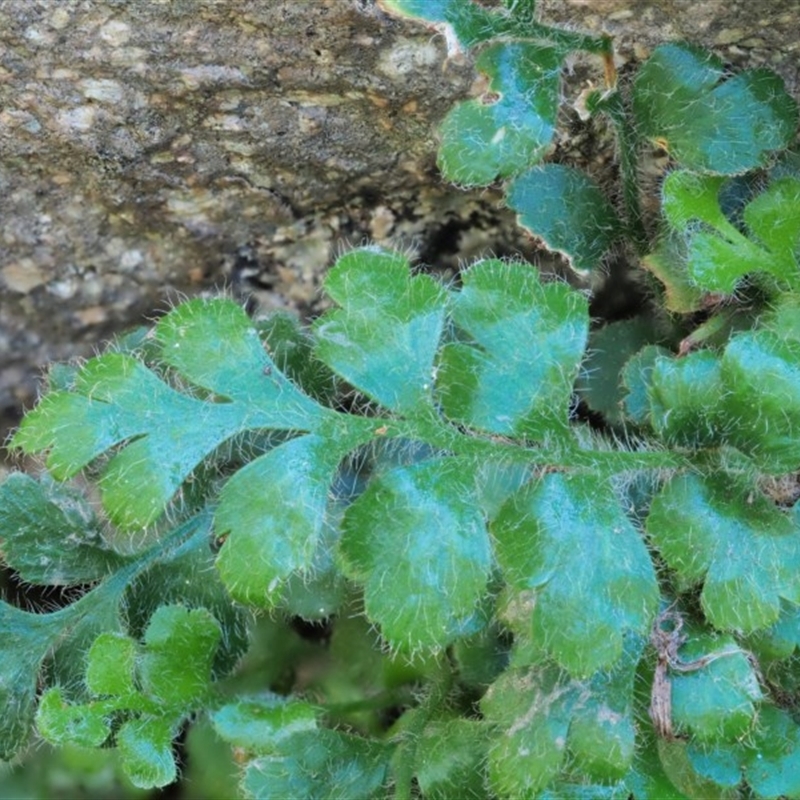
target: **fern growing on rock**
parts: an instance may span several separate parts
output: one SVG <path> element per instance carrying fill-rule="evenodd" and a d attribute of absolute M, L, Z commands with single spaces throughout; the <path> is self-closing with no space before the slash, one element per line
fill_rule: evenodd
<path fill-rule="evenodd" d="M 116 749 L 125 774 L 139 787 L 159 787 L 176 780 L 173 742 L 183 728 L 207 719 L 223 747 L 232 746 L 245 797 L 758 798 L 800 797 L 800 729 L 796 712 L 800 634 L 800 521 L 792 488 L 800 463 L 800 160 L 791 150 L 798 110 L 775 75 L 762 69 L 729 76 L 714 56 L 682 43 L 658 47 L 627 89 L 616 84 L 611 42 L 541 25 L 529 0 L 492 10 L 465 0 L 383 0 L 386 8 L 439 28 L 452 47 L 475 48 L 491 95 L 457 105 L 442 122 L 439 164 L 446 178 L 465 185 L 502 184 L 521 223 L 585 277 L 615 247 L 647 271 L 650 293 L 633 319 L 591 322 L 588 294 L 520 262 L 485 259 L 465 268 L 452 286 L 414 269 L 404 254 L 366 246 L 339 257 L 323 284 L 333 306 L 307 328 L 281 313 L 253 320 L 229 298 L 195 299 L 176 306 L 146 334 L 124 338 L 87 363 L 52 371 L 48 389 L 11 440 L 11 448 L 46 456 L 46 472 L 37 478 L 14 472 L 0 487 L 0 538 L 5 562 L 25 583 L 82 589 L 77 599 L 45 614 L 0 602 L 0 753 L 10 759 L 36 734 L 57 746 Z M 568 165 L 543 163 L 557 122 L 560 62 L 576 48 L 601 56 L 607 84 L 585 98 L 589 113 L 607 116 L 620 137 L 620 203 L 612 202 L 586 174 Z M 652 235 L 640 209 L 636 157 L 647 139 L 665 148 L 674 161 L 661 197 L 662 219 Z M 68 482 L 80 473 L 97 485 L 101 509 Z M 299 625 L 318 625 L 326 634 L 311 645 L 293 633 Z"/>

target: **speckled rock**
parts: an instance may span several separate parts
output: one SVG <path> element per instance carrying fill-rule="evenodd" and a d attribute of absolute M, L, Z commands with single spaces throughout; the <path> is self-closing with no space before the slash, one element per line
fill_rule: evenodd
<path fill-rule="evenodd" d="M 443 63 L 443 47 L 422 29 L 393 23 L 369 5 L 340 0 L 307 2 L 247 0 L 229 4 L 206 0 L 135 3 L 95 0 L 0 1 L 0 275 L 0 407 L 31 401 L 38 363 L 88 352 L 114 330 L 138 321 L 143 313 L 165 306 L 169 297 L 265 272 L 288 303 L 313 292 L 313 272 L 319 272 L 340 240 L 388 234 L 390 198 L 415 191 L 432 167 L 432 125 L 454 95 L 464 92 L 472 80 L 468 64 Z"/>
<path fill-rule="evenodd" d="M 0 0 L 0 411 L 32 402 L 40 366 L 50 359 L 90 354 L 104 338 L 186 293 L 218 289 L 253 295 L 262 306 L 289 305 L 305 312 L 314 310 L 320 274 L 342 248 L 369 240 L 409 248 L 447 270 L 480 253 L 532 252 L 492 191 L 460 192 L 442 184 L 434 170 L 435 126 L 454 100 L 468 92 L 474 78 L 468 61 L 447 56 L 444 40 L 419 26 L 388 18 L 369 0 L 148 0 Z M 660 0 L 542 0 L 545 17 L 576 27 L 609 31 L 617 37 L 621 63 L 641 57 L 664 38 L 689 38 L 714 47 L 733 64 L 768 63 L 797 87 L 797 0 L 771 2 Z M 577 92 L 592 76 L 591 67 L 578 66 L 570 85 Z M 574 125 L 561 133 L 560 146 L 582 134 Z"/>

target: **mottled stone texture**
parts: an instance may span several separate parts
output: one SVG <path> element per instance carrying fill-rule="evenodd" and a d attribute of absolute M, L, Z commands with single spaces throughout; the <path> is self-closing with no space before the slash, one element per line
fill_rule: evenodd
<path fill-rule="evenodd" d="M 87 352 L 108 333 L 139 320 L 141 313 L 166 306 L 165 297 L 237 279 L 239 266 L 255 272 L 270 265 L 277 288 L 288 298 L 298 279 L 313 284 L 311 274 L 329 260 L 337 231 L 323 230 L 323 218 L 335 228 L 357 215 L 367 224 L 358 239 L 387 224 L 389 198 L 414 191 L 432 168 L 432 125 L 453 97 L 470 86 L 469 65 L 443 65 L 443 46 L 422 29 L 392 24 L 373 8 L 346 0 L 236 0 L 180 0 L 133 2 L 106 0 L 6 0 L 0 4 L 0 185 L 2 309 L 0 313 L 0 405 L 31 400 L 31 367 L 49 358 Z M 276 256 L 269 265 L 261 264 L 262 249 Z M 270 250 L 277 238 L 284 244 L 277 254 Z"/>
<path fill-rule="evenodd" d="M 468 92 L 474 77 L 464 58 L 447 58 L 443 39 L 419 26 L 391 19 L 365 0 L 0 0 L 0 412 L 32 402 L 39 366 L 49 359 L 87 354 L 113 331 L 138 322 L 144 313 L 165 308 L 172 297 L 218 287 L 255 295 L 262 305 L 284 304 L 312 311 L 320 273 L 342 247 L 368 239 L 412 248 L 448 269 L 478 252 L 530 252 L 492 191 L 465 193 L 443 186 L 434 169 L 435 126 L 454 100 Z M 640 57 L 663 38 L 690 38 L 713 46 L 734 64 L 771 63 L 795 86 L 798 3 L 676 0 L 548 0 L 540 5 L 548 18 L 578 27 L 603 28 L 619 36 L 620 61 Z M 565 127 L 560 147 L 577 134 L 575 125 Z M 581 65 L 572 85 L 592 79 Z"/>

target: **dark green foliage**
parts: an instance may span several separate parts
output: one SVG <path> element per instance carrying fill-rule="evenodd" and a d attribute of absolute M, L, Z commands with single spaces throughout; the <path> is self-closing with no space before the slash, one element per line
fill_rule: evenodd
<path fill-rule="evenodd" d="M 341 256 L 325 278 L 332 307 L 306 329 L 284 313 L 254 321 L 231 299 L 192 299 L 82 366 L 54 369 L 48 390 L 12 439 L 12 448 L 46 455 L 48 471 L 36 479 L 15 472 L 0 487 L 0 543 L 5 564 L 25 583 L 65 590 L 59 609 L 33 610 L 0 601 L 0 754 L 9 760 L 37 735 L 66 752 L 93 747 L 135 787 L 162 787 L 177 779 L 175 741 L 186 727 L 187 779 L 229 793 L 235 771 L 242 797 L 503 799 L 800 798 L 800 520 L 794 471 L 800 469 L 800 155 L 783 152 L 795 135 L 797 108 L 776 77 L 763 69 L 729 76 L 715 57 L 685 44 L 658 47 L 627 89 L 616 84 L 610 41 L 537 23 L 533 0 L 508 0 L 502 8 L 460 0 L 383 0 L 382 6 L 445 31 L 450 48 L 478 48 L 476 66 L 488 79 L 488 94 L 459 104 L 442 122 L 439 164 L 446 177 L 462 184 L 487 185 L 498 179 L 521 224 L 568 260 L 576 287 L 539 275 L 529 264 L 486 259 L 465 268 L 449 287 L 412 267 L 407 256 L 367 246 Z M 621 186 L 610 193 L 571 165 L 544 164 L 559 117 L 561 60 L 574 49 L 602 57 L 607 86 L 586 96 L 588 113 L 605 116 L 618 136 Z M 629 318 L 590 320 L 589 295 L 610 252 L 635 270 L 646 266 L 648 294 Z M 646 138 L 666 148 L 676 163 L 662 183 L 662 220 L 643 220 L 636 161 Z M 81 472 L 100 489 L 95 506 L 67 481 Z"/>

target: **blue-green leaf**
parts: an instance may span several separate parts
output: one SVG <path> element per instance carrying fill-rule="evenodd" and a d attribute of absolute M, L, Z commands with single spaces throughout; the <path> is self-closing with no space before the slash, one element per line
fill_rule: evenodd
<path fill-rule="evenodd" d="M 146 717 L 132 720 L 123 724 L 115 737 L 125 772 L 133 784 L 140 788 L 155 788 L 162 787 L 174 782 L 178 776 L 172 750 L 172 743 L 175 733 L 168 720 L 157 717 Z"/>
<path fill-rule="evenodd" d="M 672 720 L 679 733 L 692 734 L 695 742 L 736 741 L 747 735 L 755 720 L 759 701 L 763 699 L 756 672 L 748 657 L 748 653 L 740 648 L 732 636 L 724 634 L 717 635 L 689 629 L 688 640 L 678 651 L 678 661 L 683 664 L 695 664 L 697 668 L 681 668 L 670 675 Z"/>
<path fill-rule="evenodd" d="M 655 359 L 651 369 L 648 391 L 649 403 L 649 420 L 655 430 L 665 441 L 683 446 L 698 447 L 718 442 L 722 435 L 725 423 L 720 414 L 720 397 L 724 395 L 720 358 L 710 350 L 699 350 L 680 358 L 662 356 Z"/>
<path fill-rule="evenodd" d="M 598 673 L 587 681 L 572 680 L 554 665 L 540 665 L 509 669 L 491 686 L 480 704 L 487 721 L 498 728 L 498 734 L 489 742 L 489 778 L 491 787 L 498 796 L 510 798 L 534 797 L 552 781 L 568 761 L 584 775 L 606 782 L 621 778 L 633 764 L 635 733 L 632 696 L 635 670 L 643 645 L 642 637 L 627 637 L 623 656 L 613 670 Z"/>
<path fill-rule="evenodd" d="M 664 145 L 674 158 L 690 169 L 727 174 L 743 172 L 766 164 L 771 152 L 789 146 L 797 129 L 797 105 L 787 93 L 780 78 L 767 69 L 750 70 L 729 78 L 721 60 L 712 54 L 686 44 L 672 43 L 658 47 L 639 71 L 633 88 L 633 110 L 643 135 Z"/>
<path fill-rule="evenodd" d="M 699 477 L 692 473 L 672 478 L 653 500 L 646 525 L 649 533 L 667 563 L 687 585 L 703 583 L 701 603 L 708 620 L 718 629 L 750 632 L 770 626 L 779 618 L 781 598 L 800 603 L 800 538 L 792 519 L 753 487 L 738 484 L 728 476 Z"/>
<path fill-rule="evenodd" d="M 145 633 L 145 649 L 138 666 L 142 688 L 142 692 L 165 708 L 174 708 L 178 713 L 187 711 L 204 698 L 208 691 L 211 681 L 211 670 L 215 652 L 222 634 L 219 624 L 210 612 L 203 608 L 190 610 L 180 604 L 160 607 L 153 616 Z"/>
<path fill-rule="evenodd" d="M 498 560 L 513 593 L 532 593 L 531 635 L 555 660 L 572 674 L 585 676 L 613 664 L 622 654 L 624 635 L 629 631 L 646 633 L 655 613 L 659 593 L 651 560 L 640 535 L 621 508 L 613 491 L 603 480 L 586 475 L 549 474 L 526 485 L 508 500 L 492 525 Z"/>
<path fill-rule="evenodd" d="M 412 413 L 431 403 L 433 361 L 443 328 L 445 292 L 430 276 L 421 275 L 411 276 L 408 260 L 404 256 L 374 248 L 360 248 L 341 257 L 325 278 L 325 289 L 329 296 L 343 307 L 325 313 L 315 324 L 318 357 L 355 387 L 388 408 L 403 413 Z"/>
<path fill-rule="evenodd" d="M 551 250 L 562 253 L 569 261 L 572 268 L 579 273 L 587 273 L 599 267 L 605 254 L 619 237 L 622 229 L 619 218 L 603 192 L 584 173 L 570 167 L 554 164 L 547 164 L 529 169 L 510 181 L 506 192 L 508 205 L 517 212 L 519 223 L 537 237 Z"/>
<path fill-rule="evenodd" d="M 83 747 L 98 747 L 104 743 L 110 734 L 111 727 L 108 713 L 101 706 L 81 705 L 73 705 L 65 702 L 61 690 L 53 687 L 42 696 L 36 716 L 36 722 L 39 733 L 50 743 L 61 746 L 71 744 Z"/>
<path fill-rule="evenodd" d="M 800 180 L 785 178 L 775 183 L 745 206 L 743 216 L 751 238 L 742 233 L 726 216 L 721 206 L 720 194 L 725 182 L 725 178 L 679 170 L 668 175 L 663 188 L 663 204 L 665 215 L 672 226 L 688 236 L 688 248 L 685 257 L 688 273 L 696 285 L 706 291 L 731 294 L 741 278 L 750 273 L 767 272 L 791 285 L 796 284 L 798 277 L 797 249 L 800 238 L 800 228 L 794 221 L 800 212 Z"/>
<path fill-rule="evenodd" d="M 734 757 L 729 750 L 721 752 L 722 758 L 718 758 L 711 769 L 697 769 L 694 760 L 690 757 L 691 745 L 684 740 L 659 738 L 657 744 L 659 759 L 661 767 L 673 785 L 682 793 L 679 797 L 698 798 L 705 800 L 739 800 L 738 785 L 741 781 L 740 771 Z M 708 761 L 704 766 L 709 766 Z"/>
<path fill-rule="evenodd" d="M 651 409 L 650 390 L 652 375 L 655 365 L 662 358 L 671 356 L 669 351 L 659 346 L 649 345 L 643 348 L 635 355 L 626 362 L 620 376 L 620 380 L 626 394 L 623 399 L 624 416 L 638 425 L 645 425 L 651 422 Z"/>
<path fill-rule="evenodd" d="M 551 145 L 560 99 L 559 93 L 560 73 L 564 51 L 554 48 L 526 42 L 496 42 L 482 50 L 475 67 L 488 76 L 490 95 L 461 102 L 450 111 L 440 127 L 441 144 L 438 157 L 438 166 L 447 180 L 464 185 L 487 185 L 497 178 L 512 175 L 541 160 Z"/>
<path fill-rule="evenodd" d="M 773 707 L 766 706 L 760 711 L 759 722 L 753 742 L 745 748 L 743 760 L 743 771 L 747 782 L 758 798 L 765 800 L 775 800 L 781 797 L 800 797 L 800 728 L 787 712 Z"/>
<path fill-rule="evenodd" d="M 103 630 L 119 630 L 120 624 L 118 605 L 133 574 L 129 568 L 102 584 L 75 603 L 57 612 L 42 614 L 27 612 L 0 601 L 0 636 L 5 648 L 0 667 L 0 758 L 9 759 L 24 745 L 32 726 L 36 707 L 37 684 L 45 657 L 54 652 L 56 657 L 56 668 L 52 677 L 65 683 L 79 679 L 83 657 L 92 640 Z"/>
<path fill-rule="evenodd" d="M 245 697 L 223 706 L 212 713 L 212 721 L 215 729 L 222 738 L 237 747 L 256 754 L 271 753 L 286 739 L 298 733 L 317 730 L 316 709 L 307 702 L 296 700 L 291 700 L 267 693 L 256 696 Z"/>
<path fill-rule="evenodd" d="M 484 765 L 486 761 L 489 732 L 484 724 L 475 720 L 457 717 L 436 720 L 426 726 L 416 750 L 419 759 L 416 772 L 417 780 L 426 800 L 449 800 L 456 797 L 471 800 L 478 800 L 488 797 L 485 786 Z"/>
<path fill-rule="evenodd" d="M 161 357 L 191 382 L 212 392 L 219 397 L 241 402 L 257 409 L 261 417 L 260 426 L 281 429 L 301 427 L 319 414 L 320 409 L 280 372 L 265 350 L 255 326 L 242 308 L 230 300 L 218 298 L 212 300 L 194 299 L 181 304 L 160 320 L 155 329 L 156 339 L 161 344 Z"/>
<path fill-rule="evenodd" d="M 0 637 L 4 646 L 4 653 L 0 665 L 0 758 L 9 761 L 26 742 L 32 725 L 36 708 L 37 681 L 42 662 L 63 627 L 49 615 L 44 617 L 26 612 L 0 601 Z"/>
<path fill-rule="evenodd" d="M 86 686 L 93 695 L 124 695 L 136 692 L 135 679 L 135 665 L 138 654 L 138 648 L 135 640 L 119 632 L 104 632 L 95 639 L 88 653 L 86 675 Z"/>
<path fill-rule="evenodd" d="M 754 458 L 763 470 L 777 474 L 797 469 L 800 465 L 800 341 L 786 337 L 782 330 L 761 329 L 740 334 L 731 339 L 722 357 L 722 377 L 725 390 L 723 397 L 722 410 L 730 423 L 729 440 Z"/>
<path fill-rule="evenodd" d="M 446 22 L 447 14 L 455 7 L 463 4 L 463 0 L 380 0 L 380 4 L 389 11 L 397 14 L 430 22 Z"/>
<path fill-rule="evenodd" d="M 36 706 L 37 683 L 42 675 L 42 663 L 46 657 L 51 657 L 46 683 L 57 683 L 71 688 L 83 684 L 85 660 L 93 644 L 101 634 L 119 634 L 122 628 L 120 604 L 136 579 L 145 580 L 148 571 L 188 545 L 201 542 L 207 550 L 209 519 L 202 515 L 188 521 L 165 536 L 163 540 L 134 558 L 72 604 L 51 613 L 30 613 L 0 601 L 0 637 L 7 649 L 0 663 L 0 756 L 10 759 L 24 744 L 32 724 Z M 107 688 L 109 679 L 108 664 L 97 666 L 90 658 L 89 665 L 92 669 L 91 685 L 97 680 L 97 691 Z M 241 646 L 241 635 L 231 626 L 232 647 Z M 118 670 L 119 685 L 124 693 L 130 686 L 130 681 L 121 677 Z M 117 656 L 124 661 L 127 645 L 122 644 Z M 118 666 L 124 672 L 124 663 Z"/>
<path fill-rule="evenodd" d="M 641 316 L 612 322 L 595 330 L 590 334 L 586 357 L 582 365 L 581 372 L 575 388 L 592 410 L 601 413 L 608 424 L 621 424 L 625 418 L 622 399 L 625 392 L 622 379 L 623 369 L 632 356 L 644 346 L 658 339 L 652 319 Z"/>
<path fill-rule="evenodd" d="M 247 764 L 241 784 L 245 797 L 257 800 L 285 800 L 289 798 L 303 798 L 307 800 L 346 800 L 358 798 L 386 797 L 384 786 L 388 766 L 389 748 L 381 743 L 334 730 L 320 729 L 315 731 L 302 731 L 277 742 L 269 755 L 258 757 Z"/>
<path fill-rule="evenodd" d="M 23 473 L 12 473 L 0 486 L 0 537 L 4 562 L 27 582 L 48 585 L 73 585 L 98 580 L 125 563 L 125 559 L 111 549 L 103 537 L 102 527 L 87 500 L 75 491 L 55 483 L 45 475 L 37 481 Z"/>
<path fill-rule="evenodd" d="M 129 441 L 108 463 L 99 482 L 105 507 L 114 522 L 127 529 L 137 529 L 155 521 L 192 471 L 213 450 L 236 433 L 253 428 L 312 430 L 327 413 L 278 372 L 243 310 L 230 300 L 192 300 L 176 308 L 159 322 L 156 331 L 164 359 L 191 382 L 218 396 L 204 401 L 176 391 L 132 357 L 112 352 L 89 361 L 76 377 L 73 390 L 47 394 L 23 422 L 11 444 L 28 452 L 48 450 L 48 464 L 56 479 L 67 478 L 116 445 Z"/>
<path fill-rule="evenodd" d="M 584 297 L 561 283 L 542 284 L 535 271 L 526 265 L 487 260 L 478 263 L 463 273 L 463 289 L 454 297 L 453 322 L 475 343 L 457 342 L 444 345 L 439 358 L 437 383 L 443 409 L 448 416 L 472 427 L 499 434 L 539 437 L 566 426 L 572 387 L 586 343 L 588 328 L 588 307 Z"/>
<path fill-rule="evenodd" d="M 383 635 L 393 646 L 409 650 L 420 648 L 438 648 L 475 629 L 478 604 L 485 593 L 492 562 L 490 542 L 481 511 L 470 499 L 475 487 L 469 469 L 458 459 L 440 458 L 394 469 L 377 477 L 348 509 L 344 517 L 340 553 L 345 574 L 364 586 L 366 612 L 370 620 L 380 625 Z"/>
<path fill-rule="evenodd" d="M 231 594 L 240 601 L 263 606 L 273 606 L 280 600 L 282 587 L 292 574 L 306 572 L 310 569 L 323 532 L 329 487 L 341 453 L 326 439 L 313 435 L 307 435 L 290 440 L 251 462 L 235 474 L 223 488 L 214 523 L 218 535 L 228 535 L 217 560 L 221 577 Z"/>
<path fill-rule="evenodd" d="M 773 661 L 788 659 L 800 645 L 800 606 L 784 601 L 781 605 L 781 611 L 778 620 L 770 627 L 756 632 L 747 638 L 747 646 L 756 654 L 763 666 Z M 796 520 L 800 512 L 800 508 L 796 504 L 794 508 Z"/>
<path fill-rule="evenodd" d="M 740 785 L 743 777 L 758 800 L 775 800 L 800 797 L 800 728 L 786 711 L 764 704 L 760 709 L 754 729 L 737 742 L 712 746 L 693 743 L 673 742 L 668 748 L 662 748 L 662 757 L 678 763 L 669 765 L 671 774 L 675 776 L 675 766 L 680 766 L 682 775 L 696 785 L 703 780 L 708 788 L 715 784 L 720 787 L 718 796 L 726 799 L 742 796 L 733 792 Z"/>

